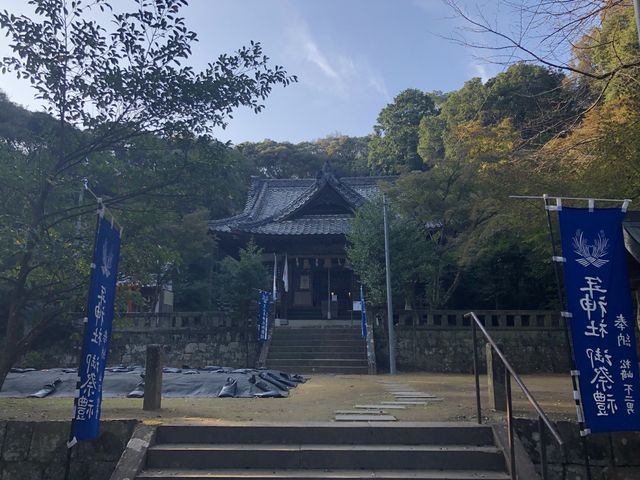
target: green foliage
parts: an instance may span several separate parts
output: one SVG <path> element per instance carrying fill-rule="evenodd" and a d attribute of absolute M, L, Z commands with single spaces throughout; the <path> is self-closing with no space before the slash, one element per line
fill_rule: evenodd
<path fill-rule="evenodd" d="M 608 72 L 614 72 L 614 76 L 603 78 L 576 78 L 575 82 L 580 84 L 591 93 L 589 107 L 570 131 L 548 143 L 538 154 L 547 166 L 552 165 L 560 176 L 571 179 L 563 188 L 574 195 L 619 198 L 625 197 L 637 200 L 640 196 L 640 131 L 638 127 L 640 120 L 640 50 L 632 6 L 620 5 L 603 11 L 600 25 L 595 26 L 574 48 L 574 65 L 594 75 L 603 75 Z"/>
<path fill-rule="evenodd" d="M 354 176 L 370 174 L 367 164 L 367 154 L 368 142 L 367 138 L 349 137 L 342 135 L 333 135 L 311 142 L 303 142 L 296 144 L 266 140 L 256 143 L 246 142 L 237 146 L 237 151 L 248 163 L 255 172 L 268 178 L 310 178 L 314 177 L 326 161 L 330 161 L 333 169 L 341 176 Z"/>
<path fill-rule="evenodd" d="M 232 55 L 221 55 L 200 73 L 180 64 L 191 55 L 191 46 L 197 39 L 196 33 L 187 29 L 179 11 L 188 3 L 184 0 L 134 0 L 134 10 L 105 14 L 113 9 L 106 0 L 98 0 L 89 5 L 78 2 L 67 3 L 33 0 L 32 4 L 38 20 L 25 16 L 16 16 L 5 10 L 0 13 L 0 26 L 10 38 L 15 56 L 3 59 L 2 72 L 13 71 L 19 77 L 27 77 L 49 113 L 66 121 L 90 128 L 123 127 L 160 132 L 210 132 L 213 125 L 225 125 L 226 117 L 237 106 L 246 105 L 258 112 L 264 107 L 259 103 L 266 98 L 274 84 L 286 84 L 296 80 L 279 67 L 269 68 L 260 44 L 252 42 Z"/>
<path fill-rule="evenodd" d="M 227 256 L 221 261 L 214 283 L 215 298 L 224 303 L 233 306 L 233 313 L 239 320 L 245 320 L 250 313 L 252 304 L 258 297 L 258 290 L 266 290 L 269 286 L 269 276 L 262 258 L 262 252 L 252 239 L 240 252 L 239 259 Z"/>
<path fill-rule="evenodd" d="M 366 204 L 357 211 L 348 234 L 347 258 L 367 289 L 367 299 L 374 304 L 383 304 L 386 300 L 386 279 L 382 198 L 378 198 Z M 425 252 L 421 247 L 424 242 L 424 234 L 417 225 L 403 217 L 393 208 L 388 209 L 392 290 L 396 305 L 412 301 L 416 284 L 422 279 L 420 269 L 425 261 Z"/>
<path fill-rule="evenodd" d="M 612 77 L 599 80 L 591 80 L 587 81 L 589 89 L 597 96 L 604 90 L 606 100 L 618 99 L 631 96 L 638 96 L 639 88 L 637 82 L 640 72 L 640 49 L 633 7 L 629 5 L 620 5 L 603 12 L 601 24 L 595 27 L 576 44 L 573 50 L 574 56 L 574 64 L 577 68 L 594 75 L 602 75 L 612 71 L 617 73 Z"/>
<path fill-rule="evenodd" d="M 235 107 L 248 106 L 258 113 L 273 87 L 297 81 L 279 66 L 271 67 L 259 43 L 252 42 L 233 54 L 223 54 L 200 71 L 184 65 L 198 36 L 187 28 L 180 12 L 187 0 L 136 0 L 115 12 L 107 0 L 98 0 L 90 3 L 32 0 L 33 14 L 19 16 L 0 10 L 0 28 L 8 38 L 14 55 L 1 59 L 1 72 L 14 72 L 18 78 L 28 78 L 49 116 L 21 114 L 16 106 L 9 107 L 18 121 L 13 124 L 0 117 L 0 126 L 6 130 L 0 141 L 0 182 L 15 194 L 0 206 L 2 225 L 0 232 L 0 291 L 8 291 L 4 345 L 0 352 L 0 387 L 12 363 L 62 311 L 80 311 L 79 295 L 88 275 L 93 221 L 85 216 L 96 208 L 90 198 L 79 199 L 80 184 L 85 176 L 110 209 L 118 215 L 130 236 L 123 254 L 123 266 L 132 274 L 144 271 L 159 276 L 177 268 L 183 261 L 179 250 L 161 236 L 169 225 L 180 225 L 186 215 L 202 206 L 217 214 L 236 202 L 224 175 L 215 180 L 219 167 L 232 163 L 225 148 L 209 139 L 192 137 L 210 133 L 215 126 L 224 126 Z M 231 170 L 233 180 L 246 177 L 241 169 Z M 211 196 L 211 189 L 220 186 L 221 195 Z M 27 320 L 35 327 L 25 332 Z M 187 204 L 197 196 L 199 205 Z"/>
<path fill-rule="evenodd" d="M 377 119 L 377 123 L 374 127 L 374 134 L 369 143 L 368 157 L 370 166 L 375 173 L 395 174 L 405 171 L 420 170 L 424 167 L 417 152 L 418 138 L 418 127 L 422 118 L 436 113 L 436 108 L 434 100 L 430 94 L 414 89 L 407 89 L 395 97 L 393 102 L 382 109 Z"/>

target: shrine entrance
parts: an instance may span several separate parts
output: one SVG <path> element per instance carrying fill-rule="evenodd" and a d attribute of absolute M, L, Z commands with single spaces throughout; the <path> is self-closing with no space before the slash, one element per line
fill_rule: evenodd
<path fill-rule="evenodd" d="M 326 257 L 318 258 L 296 257 L 292 259 L 287 258 L 287 266 L 289 278 L 289 288 L 287 293 L 282 288 L 281 309 L 282 318 L 294 320 L 348 320 L 352 318 L 352 308 L 354 295 L 359 298 L 358 290 L 353 273 L 346 265 L 345 257 Z"/>

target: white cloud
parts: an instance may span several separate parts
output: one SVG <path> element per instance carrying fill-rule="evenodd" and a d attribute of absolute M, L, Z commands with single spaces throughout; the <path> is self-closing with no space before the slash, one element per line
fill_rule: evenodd
<path fill-rule="evenodd" d="M 492 76 L 485 65 L 480 63 L 474 62 L 472 66 L 475 76 L 480 77 L 483 83 L 486 83 Z"/>
<path fill-rule="evenodd" d="M 389 98 L 388 91 L 383 77 L 373 69 L 366 59 L 358 58 L 343 52 L 335 52 L 323 47 L 313 36 L 307 23 L 298 15 L 293 15 L 291 19 L 292 25 L 287 31 L 288 35 L 288 45 L 289 55 L 299 64 L 293 69 L 298 73 L 300 82 L 308 85 L 319 91 L 331 93 L 344 98 L 365 90 L 371 91 Z"/>

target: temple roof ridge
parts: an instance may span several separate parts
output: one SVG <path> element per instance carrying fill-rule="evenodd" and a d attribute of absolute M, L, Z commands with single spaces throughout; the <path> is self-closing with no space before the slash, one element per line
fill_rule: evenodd
<path fill-rule="evenodd" d="M 392 176 L 376 177 L 339 177 L 327 161 L 315 178 L 291 179 L 270 179 L 252 176 L 247 198 L 243 211 L 237 215 L 208 222 L 209 230 L 216 233 L 244 232 L 248 233 L 284 235 L 291 234 L 345 234 L 348 227 L 349 214 L 319 214 L 316 210 L 313 215 L 308 214 L 308 208 L 314 208 L 314 201 L 327 202 L 324 192 L 332 198 L 349 211 L 353 212 L 367 200 L 378 194 L 380 181 L 393 183 L 397 177 Z"/>

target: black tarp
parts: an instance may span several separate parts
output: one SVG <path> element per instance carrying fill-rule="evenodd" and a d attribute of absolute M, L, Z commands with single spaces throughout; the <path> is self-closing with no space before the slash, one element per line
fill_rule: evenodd
<path fill-rule="evenodd" d="M 235 369 L 213 366 L 200 369 L 185 369 L 168 367 L 164 369 L 162 387 L 162 396 L 166 398 L 175 397 L 234 397 L 239 398 L 262 397 L 287 397 L 289 390 L 306 381 L 303 377 L 276 370 Z M 9 374 L 0 393 L 0 397 L 26 398 L 35 396 L 41 398 L 46 396 L 57 397 L 74 397 L 77 378 L 76 370 L 56 368 L 54 369 L 27 371 L 16 369 Z M 103 388 L 103 396 L 112 398 L 123 397 L 141 397 L 144 389 L 144 369 L 140 367 L 112 367 L 105 372 Z"/>

